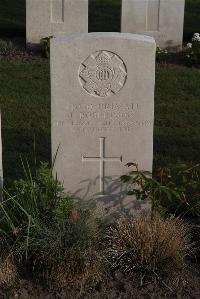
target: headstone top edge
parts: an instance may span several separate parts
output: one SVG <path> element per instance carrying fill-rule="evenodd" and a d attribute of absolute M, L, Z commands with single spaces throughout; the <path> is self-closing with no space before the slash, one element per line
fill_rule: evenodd
<path fill-rule="evenodd" d="M 152 37 L 146 35 L 142 35 L 129 33 L 125 33 L 109 32 L 93 32 L 91 33 L 80 33 L 71 35 L 67 35 L 53 38 L 51 40 L 51 44 L 57 44 L 64 43 L 70 41 L 72 41 L 83 38 L 107 38 L 115 38 L 122 39 L 139 41 L 143 42 L 147 42 L 152 44 L 156 44 L 155 39 Z"/>

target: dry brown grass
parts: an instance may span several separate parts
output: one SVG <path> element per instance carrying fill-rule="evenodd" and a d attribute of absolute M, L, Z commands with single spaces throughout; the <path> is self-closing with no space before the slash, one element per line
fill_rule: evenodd
<path fill-rule="evenodd" d="M 16 281 L 17 275 L 17 270 L 13 261 L 11 257 L 7 257 L 6 259 L 0 261 L 0 287 L 8 287 L 12 285 Z"/>
<path fill-rule="evenodd" d="M 137 219 L 122 220 L 110 228 L 107 235 L 109 244 L 108 252 L 108 256 L 113 266 L 121 270 L 126 273 L 132 274 L 139 273 L 140 277 L 143 277 L 148 275 L 152 278 L 164 280 L 177 280 L 185 273 L 186 263 L 186 257 L 191 250 L 190 235 L 190 227 L 178 218 L 171 218 L 164 220 L 158 215 L 154 215 L 151 220 Z"/>
<path fill-rule="evenodd" d="M 102 257 L 102 256 L 98 254 L 97 250 L 91 247 L 86 250 L 82 250 L 79 254 L 77 252 L 69 254 L 63 260 L 59 260 L 55 261 L 54 259 L 46 261 L 46 265 L 43 260 L 43 266 L 45 266 L 44 270 L 43 275 L 49 287 L 55 289 L 60 289 L 64 288 L 68 286 L 78 286 L 81 288 L 86 286 L 84 285 L 91 285 L 95 284 L 100 281 L 104 274 L 105 269 L 105 262 Z"/>

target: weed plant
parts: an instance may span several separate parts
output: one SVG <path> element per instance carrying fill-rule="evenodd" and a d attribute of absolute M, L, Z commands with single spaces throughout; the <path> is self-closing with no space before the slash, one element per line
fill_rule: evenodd
<path fill-rule="evenodd" d="M 133 166 L 135 170 L 130 171 L 129 175 L 125 175 L 121 177 L 122 181 L 129 184 L 130 191 L 127 193 L 130 195 L 135 195 L 138 200 L 149 200 L 153 203 L 153 208 L 158 210 L 162 213 L 173 214 L 198 218 L 200 215 L 200 164 L 179 164 L 170 168 L 164 167 L 157 170 L 153 178 L 152 178 L 151 174 L 145 171 L 140 171 L 137 164 L 133 163 L 128 163 L 127 166 Z"/>
<path fill-rule="evenodd" d="M 50 41 L 53 37 L 54 36 L 50 36 L 48 37 L 42 38 L 40 42 L 41 48 L 41 52 L 43 57 L 48 58 L 50 57 Z"/>
<path fill-rule="evenodd" d="M 62 184 L 58 180 L 54 178 L 52 173 L 53 169 L 49 168 L 47 164 L 42 164 L 38 171 L 33 175 L 28 165 L 23 164 L 25 178 L 15 182 L 13 188 L 8 192 L 6 192 L 4 201 L 0 206 L 1 210 L 0 217 L 1 232 L 2 248 L 9 256 L 13 256 L 18 266 L 25 266 L 32 267 L 38 275 L 42 275 L 47 281 L 50 284 L 62 287 L 70 282 L 93 279 L 94 280 L 98 278 L 100 274 L 100 255 L 97 247 L 99 235 L 97 225 L 90 212 L 82 208 L 77 208 L 73 199 L 65 194 Z"/>

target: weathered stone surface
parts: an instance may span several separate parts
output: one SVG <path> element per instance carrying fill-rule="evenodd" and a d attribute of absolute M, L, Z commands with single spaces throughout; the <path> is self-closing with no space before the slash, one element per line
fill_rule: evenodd
<path fill-rule="evenodd" d="M 39 44 L 41 39 L 45 37 L 86 32 L 88 31 L 88 0 L 26 0 L 26 21 L 27 43 L 32 45 Z"/>
<path fill-rule="evenodd" d="M 86 200 L 96 200 L 102 213 L 106 210 L 114 214 L 117 210 L 124 211 L 133 208 L 133 198 L 126 196 L 127 186 L 121 184 L 120 176 L 130 171 L 124 166 L 129 161 L 138 163 L 140 169 L 152 171 L 153 149 L 154 94 L 155 68 L 155 53 L 156 47 L 153 38 L 130 34 L 110 33 L 91 33 L 53 39 L 51 43 L 51 79 L 52 101 L 52 152 L 54 157 L 58 148 L 55 169 L 59 179 L 64 182 L 65 190 L 74 197 Z M 147 206 L 135 203 L 136 210 L 145 210 Z"/>
<path fill-rule="evenodd" d="M 143 34 L 151 36 L 155 38 L 157 44 L 162 48 L 170 48 L 178 50 L 182 47 L 183 32 L 184 14 L 185 0 L 122 0 L 122 7 L 121 30 L 123 32 L 127 32 L 132 33 Z"/>

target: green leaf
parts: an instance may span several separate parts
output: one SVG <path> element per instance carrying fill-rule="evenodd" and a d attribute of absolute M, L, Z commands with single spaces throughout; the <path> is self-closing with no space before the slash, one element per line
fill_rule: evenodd
<path fill-rule="evenodd" d="M 131 182 L 129 181 L 133 178 L 132 177 L 127 175 L 123 175 L 122 177 L 121 175 L 121 180 L 124 182 Z"/>

